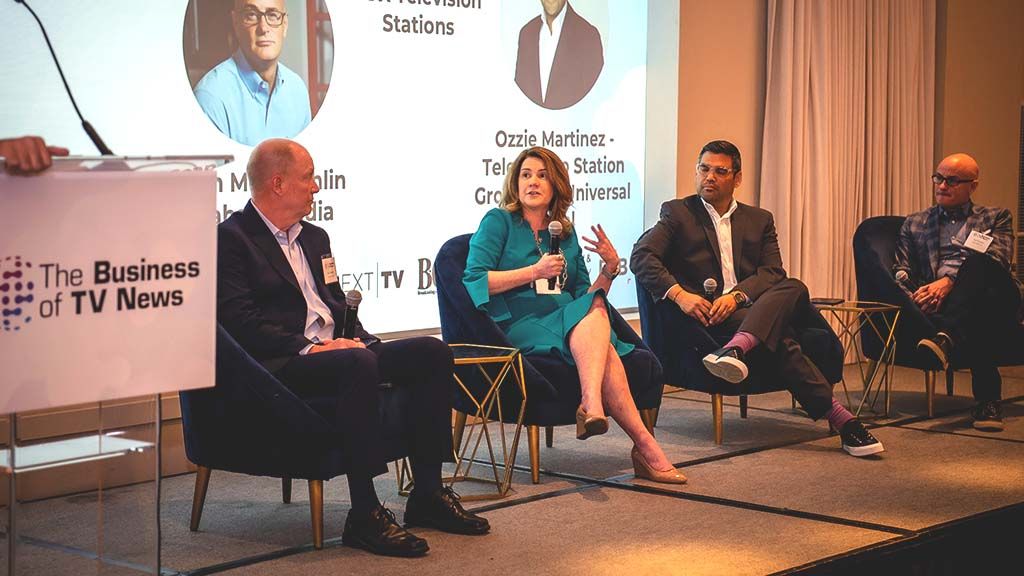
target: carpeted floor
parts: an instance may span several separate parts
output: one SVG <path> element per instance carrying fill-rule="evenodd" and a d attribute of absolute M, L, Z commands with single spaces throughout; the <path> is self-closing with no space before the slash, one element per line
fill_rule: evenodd
<path fill-rule="evenodd" d="M 165 479 L 161 499 L 162 566 L 165 574 L 392 574 L 410 570 L 420 575 L 475 571 L 498 574 L 770 574 L 913 537 L 937 525 L 1024 503 L 1024 368 L 1004 370 L 1006 431 L 996 434 L 977 432 L 970 427 L 970 375 L 958 372 L 954 397 L 937 390 L 934 419 L 925 419 L 924 385 L 919 372 L 898 368 L 891 389 L 891 413 L 866 420 L 888 451 L 876 457 L 854 460 L 839 449 L 839 439 L 792 407 L 789 394 L 783 392 L 750 397 L 749 418 L 741 419 L 734 398 L 725 409 L 725 443 L 714 445 L 708 395 L 670 389 L 663 401 L 656 437 L 691 480 L 678 488 L 633 479 L 627 438 L 616 426 L 606 435 L 579 442 L 568 427 L 556 429 L 553 448 L 542 447 L 540 484 L 530 484 L 525 437 L 520 446 L 512 492 L 506 499 L 470 503 L 492 521 L 493 533 L 482 537 L 453 536 L 428 530 L 419 531 L 432 545 L 427 559 L 409 560 L 379 558 L 341 545 L 339 539 L 348 506 L 344 477 L 325 484 L 325 550 L 312 550 L 306 483 L 294 482 L 292 504 L 282 504 L 280 481 L 214 471 L 199 533 L 188 532 L 194 475 Z M 66 574 L 138 575 L 154 564 L 156 509 L 152 483 L 21 504 L 18 521 L 17 574 L 61 575 Z M 397 495 L 394 473 L 377 478 L 377 490 L 401 519 L 405 500 Z M 6 513 L 0 513 L 5 536 L 0 542 L 0 576 L 7 573 Z M 851 365 L 846 380 L 853 402 L 859 401 L 858 372 Z M 456 483 L 456 490 L 469 495 L 483 489 L 473 483 Z M 881 412 L 884 400 L 881 395 L 874 407 Z"/>

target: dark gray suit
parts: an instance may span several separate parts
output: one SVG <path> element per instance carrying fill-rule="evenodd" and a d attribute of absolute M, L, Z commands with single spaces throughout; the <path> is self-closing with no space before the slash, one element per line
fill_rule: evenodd
<path fill-rule="evenodd" d="M 747 358 L 753 370 L 766 363 L 776 368 L 790 390 L 812 418 L 819 419 L 831 408 L 832 397 L 831 386 L 811 360 L 804 355 L 798 343 L 798 335 L 806 326 L 808 314 L 814 314 L 806 286 L 797 279 L 787 278 L 782 263 L 773 217 L 769 211 L 739 203 L 731 218 L 734 272 L 738 283 L 733 291 L 744 292 L 752 306 L 739 309 L 719 325 L 707 329 L 719 344 L 725 344 L 738 330 L 757 336 L 762 344 Z M 720 249 L 714 225 L 700 197 L 693 195 L 682 199 L 672 200 L 662 204 L 660 220 L 638 240 L 631 255 L 630 266 L 640 284 L 659 301 L 676 282 L 689 293 L 704 294 L 703 282 L 714 277 L 719 287 L 714 296 L 720 296 L 723 283 Z"/>

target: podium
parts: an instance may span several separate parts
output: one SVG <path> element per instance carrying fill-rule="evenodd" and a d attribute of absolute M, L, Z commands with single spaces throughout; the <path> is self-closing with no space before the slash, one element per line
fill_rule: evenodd
<path fill-rule="evenodd" d="M 7 442 L 0 454 L 0 471 L 7 479 L 7 574 L 12 576 L 32 570 L 31 566 L 19 568 L 19 557 L 31 564 L 32 558 L 22 547 L 78 551 L 95 561 L 160 574 L 161 393 L 213 386 L 216 324 L 216 168 L 233 159 L 226 156 L 106 157 L 56 157 L 52 168 L 36 176 L 9 176 L 0 168 L 0 230 L 4 230 L 0 264 L 0 414 L 8 414 Z M 116 551 L 118 543 L 103 540 L 104 526 L 97 526 L 95 548 L 60 541 L 61 526 L 50 526 L 36 534 L 20 534 L 19 489 L 33 488 L 34 474 L 99 462 L 108 465 L 135 457 L 153 459 L 153 503 L 146 525 L 135 531 L 153 539 L 149 553 Z M 47 440 L 19 434 L 19 413 L 96 403 L 96 429 Z M 118 421 L 104 422 L 104 406 L 137 397 L 153 399 L 153 437 L 140 437 Z M 98 518 L 104 518 L 102 467 L 97 467 Z"/>

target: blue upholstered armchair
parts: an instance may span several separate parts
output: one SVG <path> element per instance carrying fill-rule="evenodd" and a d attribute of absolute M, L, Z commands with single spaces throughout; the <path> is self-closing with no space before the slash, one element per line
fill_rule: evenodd
<path fill-rule="evenodd" d="M 895 363 L 900 366 L 915 368 L 923 370 L 927 400 L 927 413 L 929 417 L 933 415 L 934 390 L 938 372 L 929 361 L 918 354 L 917 343 L 923 338 L 932 336 L 928 322 L 920 310 L 898 286 L 892 273 L 898 234 L 906 217 L 900 216 L 879 216 L 866 219 L 858 226 L 853 239 L 853 245 L 858 296 L 859 300 L 882 302 L 901 306 L 902 310 L 896 333 L 896 354 Z M 999 365 L 1003 366 L 1024 364 L 1024 327 L 1019 326 L 1015 337 L 1009 339 L 1004 350 L 1000 350 Z M 873 361 L 877 361 L 883 347 L 881 340 L 870 330 L 861 331 L 861 340 L 864 354 Z M 955 349 L 949 369 L 946 373 L 946 390 L 948 395 L 953 395 L 953 371 L 967 366 L 966 359 Z"/>
<path fill-rule="evenodd" d="M 575 412 L 581 401 L 580 386 L 576 369 L 558 357 L 547 355 L 525 355 L 523 364 L 528 397 L 523 421 L 528 428 L 532 480 L 539 483 L 539 427 L 546 427 L 546 445 L 552 445 L 552 426 L 575 424 Z M 441 248 L 434 263 L 443 339 L 449 343 L 468 343 L 512 347 L 505 335 L 488 315 L 475 307 L 462 281 L 468 254 L 470 233 L 449 239 Z M 623 359 L 631 391 L 645 424 L 652 430 L 655 424 L 662 394 L 662 371 L 659 362 L 621 316 L 613 309 L 612 328 L 621 340 L 635 344 L 637 348 Z M 460 391 L 454 400 L 457 412 L 456 437 L 460 436 L 459 426 L 465 422 L 465 414 L 475 412 L 475 408 Z M 521 399 L 513 387 L 503 387 L 503 393 L 511 395 L 507 400 L 503 396 L 503 406 L 519 406 Z M 519 415 L 517 410 L 505 409 L 502 415 L 504 422 L 515 422 Z M 485 384 L 467 370 L 459 377 L 480 387 Z"/>
<path fill-rule="evenodd" d="M 785 389 L 772 370 L 754 370 L 741 384 L 732 384 L 710 374 L 703 365 L 702 358 L 726 343 L 717 343 L 699 322 L 682 313 L 674 302 L 663 300 L 656 301 L 646 289 L 636 284 L 643 339 L 662 363 L 667 384 L 683 388 L 705 392 L 712 396 L 712 410 L 715 442 L 721 444 L 723 437 L 723 395 L 739 395 L 741 418 L 747 418 L 747 395 L 776 391 Z M 835 384 L 843 378 L 843 353 L 841 343 L 825 320 L 816 311 L 812 320 L 813 327 L 803 332 L 800 342 L 803 351 L 819 368 L 830 383 Z"/>
<path fill-rule="evenodd" d="M 213 388 L 181 392 L 180 397 L 186 453 L 189 460 L 198 466 L 190 526 L 191 531 L 198 530 L 211 471 L 215 469 L 247 474 L 282 478 L 283 501 L 289 503 L 291 495 L 291 478 L 308 480 L 314 545 L 321 549 L 323 540 L 323 482 L 345 473 L 340 437 L 331 423 L 336 401 L 330 397 L 300 399 L 247 354 L 223 328 L 217 325 L 216 384 Z M 384 386 L 381 390 L 381 407 L 386 458 L 392 460 L 404 457 L 402 413 L 408 406 L 408 394 L 401 389 Z"/>

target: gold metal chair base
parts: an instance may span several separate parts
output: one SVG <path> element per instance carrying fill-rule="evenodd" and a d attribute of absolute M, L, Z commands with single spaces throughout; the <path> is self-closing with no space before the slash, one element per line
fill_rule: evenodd
<path fill-rule="evenodd" d="M 323 480 L 309 480 L 309 499 L 314 549 L 322 549 L 323 545 Z M 193 532 L 198 531 L 207 493 L 212 469 L 198 465 L 196 477 L 189 529 Z M 282 499 L 286 504 L 291 502 L 291 478 L 282 478 Z"/>

